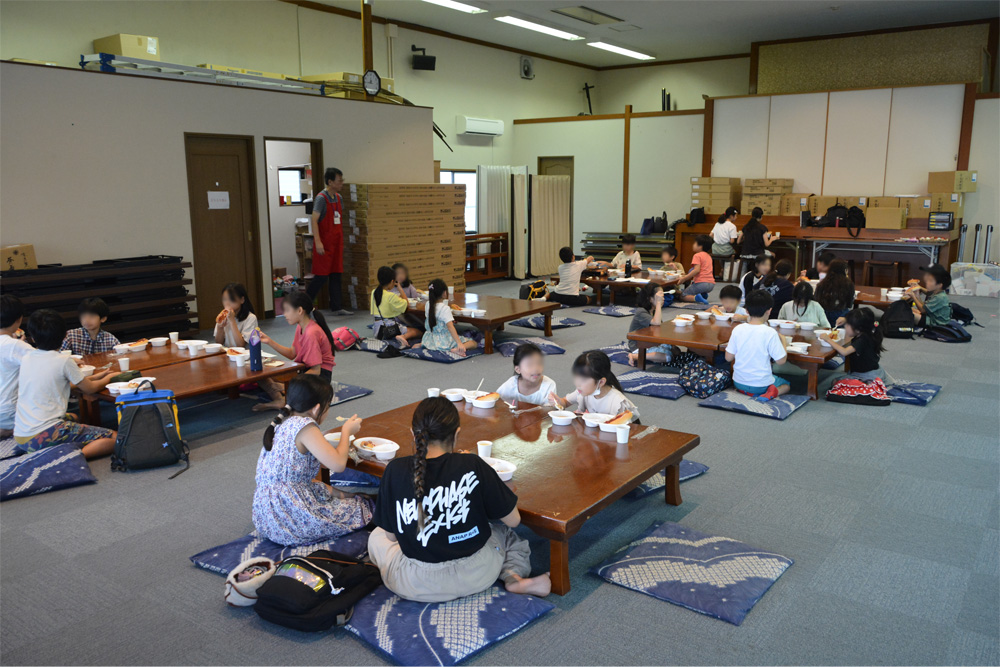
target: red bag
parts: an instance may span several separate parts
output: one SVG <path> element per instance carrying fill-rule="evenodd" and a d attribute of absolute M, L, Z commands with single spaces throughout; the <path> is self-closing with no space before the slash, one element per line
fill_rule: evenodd
<path fill-rule="evenodd" d="M 837 402 L 861 405 L 878 406 L 888 406 L 891 402 L 888 396 L 883 382 L 877 378 L 870 382 L 849 378 L 844 378 L 836 382 L 826 394 L 826 399 L 833 402 Z"/>
<path fill-rule="evenodd" d="M 356 331 L 348 327 L 340 327 L 331 332 L 335 347 L 339 352 L 357 347 L 360 348 L 361 335 Z"/>

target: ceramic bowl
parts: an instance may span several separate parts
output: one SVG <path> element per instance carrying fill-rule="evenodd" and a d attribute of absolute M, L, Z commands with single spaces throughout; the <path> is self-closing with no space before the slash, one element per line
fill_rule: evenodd
<path fill-rule="evenodd" d="M 576 419 L 577 415 L 571 411 L 560 410 L 550 412 L 549 415 L 554 425 L 561 426 L 568 426 Z"/>
<path fill-rule="evenodd" d="M 606 422 L 614 417 L 614 415 L 599 413 L 585 413 L 582 417 L 587 427 L 592 428 L 597 427 L 605 422 Z"/>

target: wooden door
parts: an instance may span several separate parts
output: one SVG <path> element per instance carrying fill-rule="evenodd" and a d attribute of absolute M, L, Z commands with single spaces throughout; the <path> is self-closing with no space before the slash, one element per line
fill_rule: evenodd
<path fill-rule="evenodd" d="M 570 180 L 569 191 L 570 195 L 569 218 L 569 225 L 570 239 L 572 239 L 573 229 L 574 176 L 574 156 L 561 156 L 559 157 L 538 157 L 538 175 L 542 176 L 546 175 L 555 176 L 569 176 Z"/>
<path fill-rule="evenodd" d="M 207 329 L 214 327 L 215 316 L 220 310 L 221 291 L 228 282 L 240 282 L 245 285 L 259 317 L 263 317 L 264 309 L 260 271 L 259 229 L 253 173 L 253 154 L 252 137 L 241 137 L 186 135 L 185 140 L 195 284 L 199 328 Z"/>

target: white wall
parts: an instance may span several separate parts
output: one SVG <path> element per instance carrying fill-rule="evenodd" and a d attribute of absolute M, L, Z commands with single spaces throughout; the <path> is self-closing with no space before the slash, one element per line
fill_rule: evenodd
<path fill-rule="evenodd" d="M 278 175 L 279 168 L 309 164 L 311 159 L 311 148 L 308 142 L 272 141 L 265 141 L 265 155 L 267 174 L 267 197 L 270 228 L 271 256 L 272 267 L 285 267 L 291 275 L 298 275 L 294 235 L 296 218 L 306 217 L 304 205 L 281 206 L 279 202 Z M 324 187 L 322 174 L 314 174 L 313 187 L 308 191 L 314 194 Z"/>
<path fill-rule="evenodd" d="M 661 111 L 661 89 L 666 88 L 671 95 L 671 105 L 678 110 L 704 108 L 703 94 L 712 97 L 743 95 L 748 94 L 749 78 L 749 58 L 739 58 L 668 65 L 659 65 L 617 70 L 606 70 L 597 73 L 595 89 L 591 93 L 595 100 L 594 113 L 622 113 L 626 105 L 633 104 L 633 112 Z"/>
<path fill-rule="evenodd" d="M 324 141 L 324 159 L 343 168 L 347 179 L 359 182 L 433 182 L 430 110 L 222 86 L 1 63 L 2 105 L 0 132 L 3 138 L 3 158 L 0 162 L 0 244 L 34 243 L 39 262 L 78 263 L 107 258 L 148 254 L 192 255 L 184 133 L 234 134 L 254 137 L 256 182 L 264 288 L 270 283 L 269 247 L 263 136 L 318 138 Z M 265 303 L 270 307 L 270 289 L 265 289 Z"/>
<path fill-rule="evenodd" d="M 272 0 L 130 0 L 4 0 L 0 5 L 0 58 L 25 58 L 56 61 L 74 67 L 82 53 L 92 53 L 92 39 L 118 32 L 158 36 L 164 61 L 192 65 L 208 63 L 265 70 L 293 76 L 362 70 L 360 21 Z M 473 168 L 480 164 L 511 164 L 513 118 L 572 116 L 587 110 L 582 85 L 597 80 L 595 71 L 536 58 L 534 80 L 520 79 L 518 54 L 400 28 L 394 47 L 393 70 L 397 93 L 418 105 L 434 106 L 433 118 L 446 135 L 454 153 L 435 137 L 433 148 L 444 169 Z M 507 125 L 505 136 L 492 139 L 458 137 L 455 132 L 457 115 L 502 119 Z M 374 67 L 383 77 L 390 76 L 384 25 L 373 25 Z M 410 64 L 412 43 L 437 56 L 437 71 L 412 71 Z M 341 156 L 328 150 L 324 156 L 328 164 L 339 164 Z M 336 115 L 329 120 L 343 132 L 351 132 Z"/>
<path fill-rule="evenodd" d="M 968 233 L 966 238 L 965 261 L 972 261 L 975 224 L 982 224 L 984 237 L 987 225 L 994 225 L 991 254 L 992 261 L 1000 261 L 1000 191 L 1000 128 L 1000 98 L 976 100 L 969 168 L 978 171 L 977 192 L 966 195 L 965 211 Z M 981 252 L 976 259 L 981 258 Z"/>
<path fill-rule="evenodd" d="M 690 207 L 690 177 L 701 174 L 704 114 L 689 115 L 663 116 L 631 119 L 630 128 L 629 213 L 629 231 L 639 233 L 643 218 L 660 215 L 665 209 L 669 221 L 684 217 Z"/>

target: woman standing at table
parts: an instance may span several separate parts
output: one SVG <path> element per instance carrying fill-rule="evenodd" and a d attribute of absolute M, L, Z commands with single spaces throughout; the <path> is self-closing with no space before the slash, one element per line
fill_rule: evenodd
<path fill-rule="evenodd" d="M 349 316 L 351 312 L 342 308 L 341 278 L 343 270 L 343 199 L 339 193 L 343 185 L 343 175 L 340 169 L 328 168 L 323 176 L 327 187 L 314 198 L 312 218 L 314 245 L 312 260 L 312 269 L 313 277 L 307 287 L 306 292 L 313 301 L 325 285 L 329 285 L 330 311 L 335 315 Z"/>

